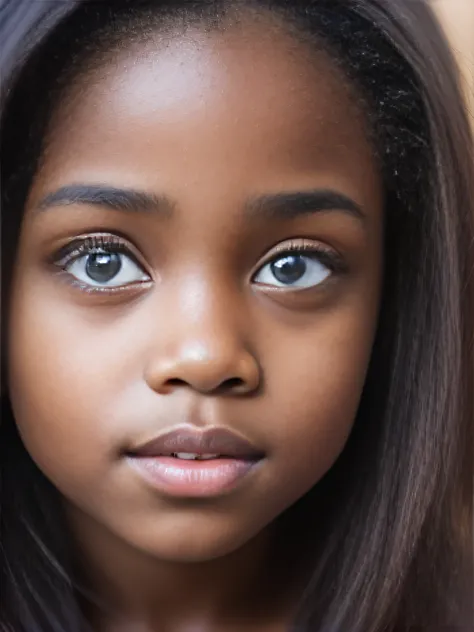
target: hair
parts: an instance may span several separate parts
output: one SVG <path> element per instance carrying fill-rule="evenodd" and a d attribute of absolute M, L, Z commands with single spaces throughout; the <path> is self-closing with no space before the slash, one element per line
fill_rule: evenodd
<path fill-rule="evenodd" d="M 281 517 L 281 556 L 291 543 L 300 542 L 299 556 L 312 564 L 311 578 L 303 592 L 293 629 L 303 632 L 401 632 L 419 626 L 433 630 L 450 625 L 467 630 L 474 622 L 469 598 L 472 586 L 473 402 L 474 257 L 474 153 L 457 68 L 431 9 L 422 0 L 240 0 L 239 7 L 273 14 L 297 36 L 327 51 L 361 101 L 382 172 L 385 190 L 385 267 L 381 312 L 368 375 L 353 430 L 344 451 L 325 478 Z M 2 297 L 2 382 L 0 440 L 0 629 L 10 632 L 83 632 L 89 629 L 81 607 L 90 598 L 76 575 L 58 492 L 33 463 L 19 437 L 9 402 L 7 372 L 8 338 L 8 299 L 24 204 L 41 155 L 51 113 L 73 78 L 130 43 L 148 37 L 167 24 L 219 29 L 237 2 L 221 0 L 116 0 L 112 2 L 4 0 L 0 16 L 1 139 Z"/>

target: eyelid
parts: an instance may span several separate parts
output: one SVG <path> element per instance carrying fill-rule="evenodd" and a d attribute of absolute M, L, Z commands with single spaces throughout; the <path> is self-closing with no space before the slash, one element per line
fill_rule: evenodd
<path fill-rule="evenodd" d="M 152 276 L 146 263 L 136 247 L 131 242 L 124 238 L 115 234 L 109 233 L 91 233 L 87 234 L 79 235 L 71 239 L 51 256 L 52 263 L 60 267 L 62 267 L 98 249 L 113 249 L 127 255 L 151 277 Z"/>
<path fill-rule="evenodd" d="M 304 254 L 305 252 L 309 256 L 312 254 L 319 257 L 322 261 L 322 263 L 335 272 L 346 272 L 348 267 L 347 263 L 340 253 L 330 246 L 319 241 L 313 240 L 306 238 L 295 238 L 279 243 L 270 250 L 259 264 L 252 276 L 253 277 L 264 266 L 270 263 L 279 257 L 296 252 Z"/>

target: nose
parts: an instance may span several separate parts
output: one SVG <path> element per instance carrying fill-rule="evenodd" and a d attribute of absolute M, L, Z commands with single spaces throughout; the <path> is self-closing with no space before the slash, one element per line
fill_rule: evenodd
<path fill-rule="evenodd" d="M 261 369 L 258 361 L 239 333 L 239 327 L 234 325 L 232 316 L 227 309 L 208 309 L 197 319 L 175 312 L 173 319 L 173 331 L 161 334 L 166 340 L 163 344 L 156 347 L 146 369 L 145 380 L 150 388 L 160 394 L 167 394 L 179 388 L 189 388 L 201 394 L 222 394 L 245 395 L 257 391 L 261 382 Z"/>

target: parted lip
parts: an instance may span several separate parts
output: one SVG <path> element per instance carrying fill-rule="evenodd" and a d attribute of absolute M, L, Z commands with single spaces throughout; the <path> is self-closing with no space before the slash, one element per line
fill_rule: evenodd
<path fill-rule="evenodd" d="M 146 443 L 131 451 L 131 455 L 137 457 L 148 457 L 169 456 L 176 452 L 193 453 L 198 455 L 209 454 L 214 454 L 232 458 L 258 460 L 264 456 L 263 452 L 255 447 L 247 440 L 230 430 L 223 427 L 208 428 L 203 430 L 188 426 L 181 426 L 166 432 Z"/>

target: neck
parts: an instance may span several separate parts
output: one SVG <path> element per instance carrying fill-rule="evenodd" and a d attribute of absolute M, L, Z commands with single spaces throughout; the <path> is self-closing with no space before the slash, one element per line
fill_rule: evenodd
<path fill-rule="evenodd" d="M 77 546 L 79 571 L 100 607 L 88 607 L 90 618 L 99 623 L 93 629 L 134 629 L 133 623 L 141 630 L 172 630 L 185 629 L 190 622 L 200 622 L 199 628 L 195 625 L 190 628 L 204 630 L 247 629 L 247 622 L 282 620 L 288 616 L 288 609 L 293 601 L 288 589 L 294 586 L 293 578 L 279 568 L 278 557 L 275 553 L 275 527 L 268 528 L 234 552 L 218 558 L 202 562 L 179 562 L 159 559 L 134 548 L 75 509 L 68 509 L 69 520 Z M 111 626 L 111 621 L 131 622 L 128 627 Z M 223 622 L 232 621 L 234 627 L 228 628 Z"/>

